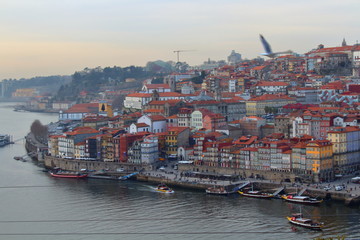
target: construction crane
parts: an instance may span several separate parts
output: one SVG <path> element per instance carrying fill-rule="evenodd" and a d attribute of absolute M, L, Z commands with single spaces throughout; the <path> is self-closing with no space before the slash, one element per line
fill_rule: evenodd
<path fill-rule="evenodd" d="M 179 62 L 179 56 L 180 52 L 185 52 L 194 51 L 196 50 L 175 50 L 172 52 L 177 53 L 177 62 Z"/>

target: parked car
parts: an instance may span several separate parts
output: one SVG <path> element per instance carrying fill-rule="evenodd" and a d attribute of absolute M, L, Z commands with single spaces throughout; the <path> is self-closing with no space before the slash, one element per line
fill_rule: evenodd
<path fill-rule="evenodd" d="M 325 186 L 323 189 L 327 191 L 330 190 L 331 190 L 331 186 Z"/>
<path fill-rule="evenodd" d="M 335 190 L 338 191 L 340 191 L 344 189 L 344 187 L 340 185 L 336 185 L 338 186 L 335 186 Z"/>

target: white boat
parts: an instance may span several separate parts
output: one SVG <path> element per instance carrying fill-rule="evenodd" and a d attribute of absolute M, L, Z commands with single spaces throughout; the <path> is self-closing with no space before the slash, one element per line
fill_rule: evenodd
<path fill-rule="evenodd" d="M 319 204 L 324 200 L 319 200 L 315 198 L 312 198 L 308 196 L 300 196 L 286 195 L 281 197 L 286 201 L 295 203 L 310 204 Z"/>
<path fill-rule="evenodd" d="M 322 230 L 320 229 L 325 225 L 321 222 L 316 222 L 311 219 L 305 218 L 303 217 L 302 213 L 294 213 L 296 214 L 292 214 L 292 216 L 287 218 L 290 223 L 295 225 L 304 227 L 318 230 Z"/>

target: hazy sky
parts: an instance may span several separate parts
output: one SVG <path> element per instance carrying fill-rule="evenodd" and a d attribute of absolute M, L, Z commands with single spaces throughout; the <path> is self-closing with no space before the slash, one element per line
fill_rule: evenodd
<path fill-rule="evenodd" d="M 52 0 L 0 0 L 0 79 L 55 75 L 68 75 L 84 68 L 115 66 L 125 67 L 130 65 L 145 66 L 148 61 L 163 60 L 176 60 L 175 50 L 194 50 L 180 54 L 180 61 L 185 61 L 191 65 L 198 65 L 209 58 L 213 60 L 225 60 L 232 50 L 242 54 L 243 58 L 254 58 L 264 51 L 259 40 L 259 33 L 262 33 L 272 46 L 273 51 L 292 50 L 299 53 L 307 52 L 321 43 L 328 47 L 339 46 L 344 37 L 348 44 L 354 44 L 360 39 L 359 0 L 303 0 L 299 1 L 287 0 L 205 0 Z"/>

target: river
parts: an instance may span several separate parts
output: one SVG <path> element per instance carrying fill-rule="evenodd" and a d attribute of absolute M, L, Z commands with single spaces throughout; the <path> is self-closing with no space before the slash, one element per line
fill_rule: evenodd
<path fill-rule="evenodd" d="M 35 162 L 29 161 L 25 162 L 13 160 L 14 156 L 25 155 L 24 141 L 20 140 L 14 144 L 0 148 L 0 239 L 25 239 L 38 240 L 42 239 L 63 240 L 84 239 L 88 240 L 139 239 L 159 240 L 164 239 L 267 239 L 308 239 L 344 236 L 348 239 L 360 239 L 360 213 L 359 208 L 351 208 L 335 202 L 324 203 L 319 206 L 301 206 L 304 214 L 323 221 L 326 226 L 322 232 L 291 226 L 285 217 L 293 212 L 299 212 L 299 206 L 279 200 L 250 199 L 235 195 L 227 197 L 207 195 L 203 192 L 175 188 L 175 194 L 166 194 L 155 192 L 150 184 L 133 181 L 122 182 L 94 179 L 81 180 L 52 178 Z M 11 103 L 0 103 L 0 133 L 13 135 L 14 140 L 23 138 L 28 132 L 33 121 L 38 118 L 43 124 L 58 120 L 56 114 L 16 112 L 10 107 Z"/>

